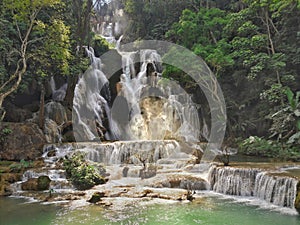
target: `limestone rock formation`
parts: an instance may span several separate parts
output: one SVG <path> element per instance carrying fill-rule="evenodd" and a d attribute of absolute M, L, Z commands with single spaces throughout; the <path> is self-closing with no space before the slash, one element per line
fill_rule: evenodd
<path fill-rule="evenodd" d="M 45 136 L 40 128 L 36 124 L 30 123 L 12 123 L 4 122 L 0 124 L 0 160 L 13 160 L 18 161 L 22 159 L 27 160 L 31 160 L 41 156 L 43 146 L 46 142 Z"/>

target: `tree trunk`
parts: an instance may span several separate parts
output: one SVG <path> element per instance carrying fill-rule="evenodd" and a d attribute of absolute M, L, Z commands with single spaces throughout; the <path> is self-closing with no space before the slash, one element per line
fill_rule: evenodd
<path fill-rule="evenodd" d="M 5 116 L 6 112 L 4 108 L 2 107 L 4 99 L 1 95 L 0 98 L 0 122 L 2 122 Z"/>
<path fill-rule="evenodd" d="M 45 120 L 44 116 L 45 117 L 44 109 L 45 101 L 44 103 L 45 91 L 44 84 L 42 84 L 40 98 L 40 103 L 39 118 L 39 126 L 43 131 L 44 127 Z"/>
<path fill-rule="evenodd" d="M 72 109 L 73 105 L 74 92 L 76 85 L 78 81 L 78 76 L 70 76 L 68 80 L 68 87 L 66 93 L 66 95 L 64 101 L 65 101 L 68 108 Z"/>

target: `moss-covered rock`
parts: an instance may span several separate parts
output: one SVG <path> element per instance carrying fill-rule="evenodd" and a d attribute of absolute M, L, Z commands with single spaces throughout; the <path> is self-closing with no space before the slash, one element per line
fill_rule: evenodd
<path fill-rule="evenodd" d="M 37 189 L 40 190 L 49 190 L 51 179 L 47 176 L 40 176 L 39 178 L 38 176 L 37 185 Z"/>
<path fill-rule="evenodd" d="M 39 191 L 48 190 L 50 186 L 51 179 L 47 176 L 41 176 L 37 178 L 32 178 L 27 180 L 26 182 L 23 182 L 21 186 L 22 190 L 33 191 Z"/>
<path fill-rule="evenodd" d="M 99 165 L 95 165 L 85 160 L 85 156 L 84 153 L 80 152 L 75 152 L 75 153 L 71 155 L 71 157 L 65 159 L 63 164 L 66 171 L 67 176 L 72 182 L 75 187 L 80 190 L 84 190 L 92 188 L 95 185 L 103 184 L 107 181 L 105 178 L 106 171 L 105 171 L 104 167 L 103 167 Z"/>
<path fill-rule="evenodd" d="M 35 191 L 39 190 L 37 188 L 37 178 L 32 178 L 28 179 L 25 183 L 24 181 L 21 185 L 21 189 L 27 191 Z"/>
<path fill-rule="evenodd" d="M 12 191 L 10 185 L 11 184 L 18 181 L 22 179 L 22 173 L 12 173 L 11 170 L 11 165 L 15 163 L 14 162 L 8 161 L 0 161 L 0 196 L 7 196 L 12 194 Z"/>
<path fill-rule="evenodd" d="M 100 199 L 104 197 L 105 197 L 105 193 L 103 192 L 95 192 L 92 196 L 88 201 L 88 202 L 92 203 L 96 203 L 102 200 Z"/>

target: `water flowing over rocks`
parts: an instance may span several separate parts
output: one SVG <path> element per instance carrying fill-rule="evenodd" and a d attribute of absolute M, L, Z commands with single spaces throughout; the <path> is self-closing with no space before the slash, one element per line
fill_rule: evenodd
<path fill-rule="evenodd" d="M 270 173 L 259 169 L 243 168 L 221 167 L 214 166 L 210 168 L 209 175 L 209 181 L 211 185 L 211 189 L 216 192 L 230 195 L 245 196 L 252 196 L 261 199 L 278 206 L 285 207 L 294 208 L 297 191 L 297 186 L 298 180 L 294 178 L 280 175 L 273 175 Z"/>
<path fill-rule="evenodd" d="M 121 56 L 122 62 L 119 69 L 122 69 L 123 74 L 118 74 L 118 81 L 114 78 L 114 86 L 111 85 L 105 73 L 105 65 L 102 65 L 102 60 L 95 56 L 94 49 L 90 47 L 84 46 L 86 52 L 90 59 L 91 63 L 89 69 L 80 77 L 75 89 L 73 104 L 73 125 L 76 141 L 112 140 L 160 140 L 173 139 L 192 142 L 199 142 L 200 128 L 197 109 L 191 98 L 176 82 L 168 80 L 162 80 L 161 75 L 162 69 L 161 65 L 162 61 L 161 57 L 157 51 L 149 49 L 143 49 L 131 52 L 121 50 L 117 47 L 116 51 Z"/>
<path fill-rule="evenodd" d="M 14 196 L 23 196 L 32 197 L 44 201 L 71 202 L 90 202 L 107 207 L 114 207 L 118 198 L 135 199 L 145 200 L 160 199 L 171 201 L 193 200 L 199 191 L 203 192 L 211 190 L 215 192 L 227 195 L 240 196 L 247 198 L 256 198 L 277 206 L 299 211 L 299 187 L 297 179 L 280 172 L 281 169 L 258 167 L 225 167 L 212 164 L 206 172 L 197 169 L 199 165 L 193 155 L 182 151 L 181 143 L 174 140 L 156 141 L 123 141 L 103 143 L 90 142 L 67 143 L 62 145 L 56 144 L 49 144 L 44 146 L 43 154 L 44 164 L 40 167 L 27 170 L 23 175 L 22 181 L 14 183 L 11 187 Z M 105 166 L 108 182 L 104 184 L 95 186 L 91 189 L 83 192 L 75 189 L 70 182 L 66 179 L 65 172 L 61 166 L 61 159 L 67 155 L 77 151 L 86 153 L 86 158 L 94 163 Z M 49 186 L 46 192 L 31 192 L 38 189 L 37 184 L 38 178 L 47 176 L 50 180 Z"/>
<path fill-rule="evenodd" d="M 86 152 L 87 154 L 87 158 L 92 161 L 99 162 L 111 165 L 114 164 L 130 164 L 139 163 L 144 160 L 145 163 L 154 163 L 163 158 L 168 158 L 175 154 L 180 152 L 180 147 L 178 142 L 170 140 L 171 141 L 122 141 L 110 143 L 105 143 L 100 145 L 96 143 L 94 144 L 88 144 L 84 147 L 84 143 L 79 143 L 79 146 L 82 146 L 81 151 Z"/>

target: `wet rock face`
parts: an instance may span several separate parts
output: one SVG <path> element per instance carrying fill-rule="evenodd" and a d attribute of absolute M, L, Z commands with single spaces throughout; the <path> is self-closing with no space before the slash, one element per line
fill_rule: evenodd
<path fill-rule="evenodd" d="M 31 160 L 35 159 L 40 156 L 41 156 L 42 152 L 42 148 L 46 141 L 45 137 L 43 133 L 36 124 L 30 123 L 8 123 L 4 122 L 0 124 L 0 160 L 13 160 L 18 161 L 22 159 L 27 160 Z"/>
<path fill-rule="evenodd" d="M 300 215 L 300 181 L 298 181 L 297 188 L 297 192 L 294 205 L 295 207 L 295 208 Z"/>
<path fill-rule="evenodd" d="M 29 109 L 24 107 L 25 108 L 18 107 L 15 105 L 9 102 L 7 102 L 5 104 L 6 113 L 4 121 L 17 122 L 23 122 L 26 120 L 31 118 L 32 117 L 32 113 Z"/>

